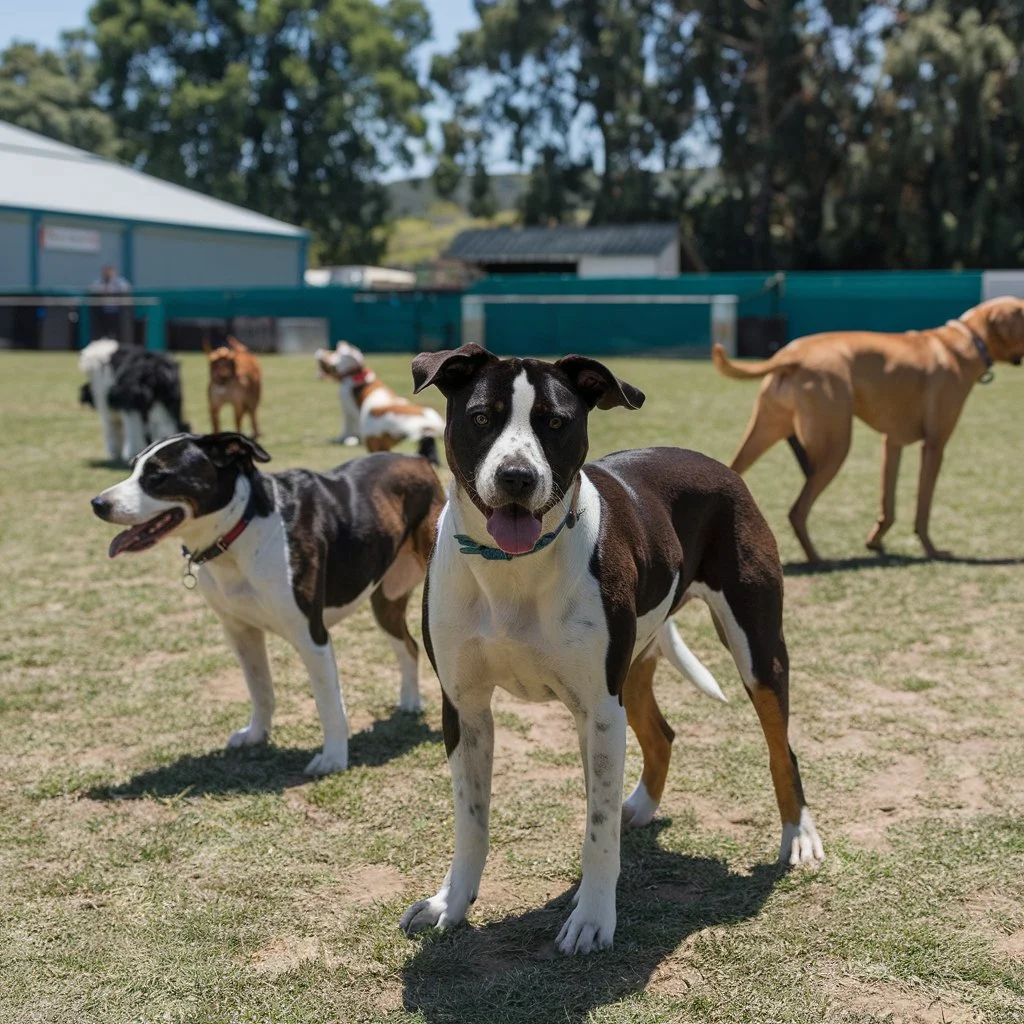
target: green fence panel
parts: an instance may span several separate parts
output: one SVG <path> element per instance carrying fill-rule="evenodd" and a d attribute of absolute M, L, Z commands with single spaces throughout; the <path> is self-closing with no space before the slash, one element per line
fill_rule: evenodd
<path fill-rule="evenodd" d="M 982 299 L 982 274 L 978 271 L 957 272 L 849 272 L 840 274 L 794 273 L 786 275 L 781 310 L 787 317 L 787 332 L 790 339 L 821 331 L 850 330 L 900 331 L 936 326 L 956 317 Z"/>
<path fill-rule="evenodd" d="M 708 300 L 715 295 L 737 296 L 739 316 L 777 314 L 780 300 L 774 275 L 758 273 L 688 275 L 671 278 L 582 279 L 568 275 L 490 277 L 474 285 L 468 293 L 484 302 L 487 347 L 499 354 L 531 354 L 581 352 L 596 354 L 648 353 L 704 355 L 711 344 L 711 301 L 685 303 L 687 297 Z M 567 297 L 579 298 L 578 303 L 565 301 Z M 621 304 L 609 299 L 621 296 Z"/>

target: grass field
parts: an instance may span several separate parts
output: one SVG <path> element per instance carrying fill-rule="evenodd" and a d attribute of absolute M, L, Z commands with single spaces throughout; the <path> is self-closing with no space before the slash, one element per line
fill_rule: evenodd
<path fill-rule="evenodd" d="M 424 662 L 425 716 L 393 716 L 398 670 L 367 609 L 334 631 L 353 735 L 351 771 L 311 783 L 300 772 L 321 741 L 316 713 L 298 656 L 277 640 L 270 647 L 280 706 L 272 746 L 225 754 L 224 739 L 248 719 L 245 686 L 209 609 L 180 583 L 181 559 L 172 542 L 136 559 L 106 559 L 112 529 L 92 517 L 87 499 L 124 475 L 105 465 L 96 416 L 76 406 L 75 356 L 0 353 L 0 1022 L 562 1022 L 1002 1022 L 1024 1020 L 1024 641 L 1024 466 L 1020 457 L 1024 375 L 1006 367 L 971 397 L 939 478 L 932 537 L 960 560 L 924 562 L 911 531 L 917 453 L 906 458 L 890 558 L 877 559 L 862 548 L 878 502 L 879 439 L 859 428 L 849 462 L 811 516 L 811 531 L 831 570 L 806 572 L 784 514 L 800 486 L 797 466 L 784 445 L 769 453 L 747 480 L 776 530 L 787 566 L 787 632 L 793 669 L 793 742 L 828 857 L 818 873 L 779 874 L 774 865 L 780 831 L 757 719 L 702 607 L 686 609 L 681 629 L 732 699 L 727 707 L 709 702 L 664 667 L 657 690 L 678 738 L 661 818 L 625 839 L 615 949 L 579 960 L 556 957 L 552 941 L 569 909 L 586 814 L 572 719 L 562 708 L 499 700 L 491 855 L 470 926 L 409 942 L 396 927 L 405 905 L 436 890 L 452 852 L 453 822 L 436 680 Z M 719 378 L 707 364 L 619 360 L 614 368 L 649 394 L 644 410 L 593 415 L 593 453 L 649 443 L 679 443 L 728 459 L 743 429 L 756 388 Z M 340 427 L 335 387 L 314 380 L 312 359 L 268 357 L 262 422 L 274 467 L 327 467 L 351 453 L 326 443 Z M 205 427 L 202 360 L 184 357 L 187 415 Z M 408 358 L 373 360 L 387 381 L 407 390 Z M 638 774 L 638 748 L 630 740 L 626 785 Z"/>

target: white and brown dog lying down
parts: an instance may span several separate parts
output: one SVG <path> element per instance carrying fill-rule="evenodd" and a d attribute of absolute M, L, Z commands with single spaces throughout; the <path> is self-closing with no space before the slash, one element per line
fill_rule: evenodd
<path fill-rule="evenodd" d="M 101 420 L 107 454 L 112 461 L 128 461 L 151 442 L 189 429 L 182 417 L 182 390 L 178 363 L 167 354 L 148 350 L 138 345 L 121 345 L 114 339 L 99 339 L 88 344 L 79 354 L 78 369 L 89 378 L 80 390 L 80 401 L 95 408 Z"/>
<path fill-rule="evenodd" d="M 339 684 L 339 674 L 328 630 L 369 598 L 375 618 L 393 646 L 401 669 L 400 709 L 419 711 L 418 646 L 407 629 L 406 608 L 411 590 L 422 580 L 444 494 L 431 467 L 422 458 L 385 452 L 357 459 L 324 474 L 298 468 L 274 474 L 261 474 L 256 465 L 270 459 L 260 444 L 236 432 L 202 436 L 181 434 L 151 445 L 136 458 L 130 477 L 92 499 L 93 512 L 105 521 L 129 527 L 110 542 L 109 557 L 145 551 L 171 535 L 186 546 L 185 582 L 196 583 L 221 622 L 226 638 L 242 669 L 253 705 L 250 722 L 227 739 L 229 748 L 259 744 L 269 739 L 275 703 L 265 641 L 267 631 L 281 636 L 297 650 L 307 670 L 324 732 L 324 747 L 305 768 L 306 774 L 317 775 L 345 769 L 348 762 L 348 725 Z"/>
<path fill-rule="evenodd" d="M 438 464 L 436 440 L 444 432 L 444 420 L 434 409 L 416 404 L 400 397 L 377 377 L 373 370 L 366 365 L 363 354 L 357 347 L 340 340 L 334 350 L 318 349 L 316 355 L 319 376 L 338 380 L 343 417 L 342 430 L 338 440 L 345 444 L 356 444 L 361 440 L 369 452 L 388 451 L 403 441 L 418 442 L 418 452 L 434 464 Z"/>
<path fill-rule="evenodd" d="M 407 934 L 462 921 L 479 888 L 487 854 L 494 733 L 491 702 L 495 685 L 530 701 L 561 700 L 575 716 L 586 781 L 587 821 L 582 852 L 582 877 L 574 908 L 556 940 L 562 953 L 582 953 L 611 945 L 616 925 L 616 884 L 620 868 L 620 829 L 649 823 L 663 793 L 673 736 L 651 688 L 661 654 L 707 694 L 722 697 L 715 681 L 682 642 L 670 617 L 691 598 L 707 602 L 722 641 L 730 651 L 763 728 L 782 825 L 780 862 L 796 866 L 821 861 L 823 848 L 804 799 L 797 763 L 788 744 L 788 656 L 782 628 L 783 578 L 775 539 L 741 478 L 714 460 L 693 452 L 668 447 L 624 451 L 585 465 L 591 409 L 639 408 L 645 396 L 594 360 L 572 355 L 552 363 L 531 359 L 501 359 L 473 344 L 456 350 L 418 355 L 412 364 L 416 392 L 435 384 L 447 398 L 446 453 L 453 474 L 427 574 L 424 596 L 424 643 L 441 682 L 443 735 L 452 773 L 455 808 L 455 850 L 450 870 L 436 895 L 410 906 L 400 922 Z M 644 760 L 642 775 L 629 799 L 622 800 L 627 721 L 638 737 Z"/>

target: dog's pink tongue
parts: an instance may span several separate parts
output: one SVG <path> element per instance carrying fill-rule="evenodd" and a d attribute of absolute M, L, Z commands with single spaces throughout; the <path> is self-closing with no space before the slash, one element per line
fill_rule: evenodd
<path fill-rule="evenodd" d="M 531 551 L 539 539 L 541 531 L 541 522 L 525 509 L 517 505 L 511 505 L 493 510 L 487 521 L 488 532 L 502 550 L 508 554 L 517 555 Z"/>
<path fill-rule="evenodd" d="M 138 532 L 136 528 L 134 527 L 117 534 L 111 541 L 108 550 L 108 557 L 112 559 L 117 557 L 129 544 L 133 540 Z"/>

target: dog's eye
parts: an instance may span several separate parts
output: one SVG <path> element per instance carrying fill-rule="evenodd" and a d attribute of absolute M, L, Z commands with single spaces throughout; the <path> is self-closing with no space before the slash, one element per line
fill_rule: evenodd
<path fill-rule="evenodd" d="M 486 413 L 478 412 L 473 417 L 473 423 L 479 427 L 486 427 L 489 423 L 489 417 Z"/>
<path fill-rule="evenodd" d="M 556 431 L 561 429 L 563 425 L 563 420 L 559 417 L 556 416 L 549 418 L 548 425 L 551 430 Z"/>

